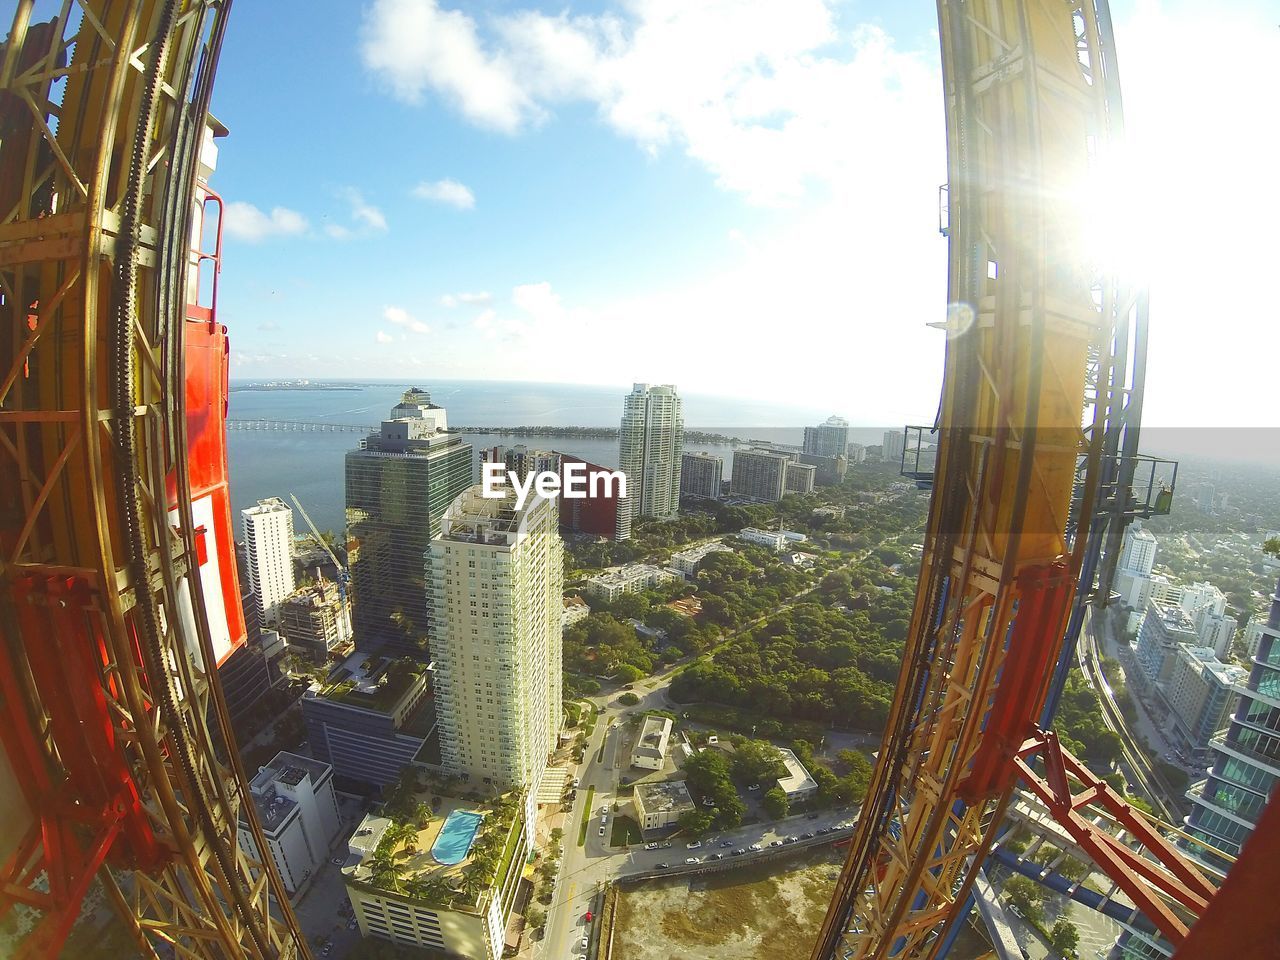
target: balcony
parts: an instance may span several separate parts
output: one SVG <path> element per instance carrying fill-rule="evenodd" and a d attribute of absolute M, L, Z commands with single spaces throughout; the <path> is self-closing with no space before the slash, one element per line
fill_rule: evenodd
<path fill-rule="evenodd" d="M 1220 734 L 1209 741 L 1210 748 L 1238 757 L 1257 764 L 1280 778 L 1280 757 L 1272 756 L 1237 742 L 1228 742 L 1225 734 Z"/>

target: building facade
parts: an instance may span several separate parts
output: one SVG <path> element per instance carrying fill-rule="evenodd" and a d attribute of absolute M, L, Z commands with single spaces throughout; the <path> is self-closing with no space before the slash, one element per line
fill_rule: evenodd
<path fill-rule="evenodd" d="M 903 429 L 884 431 L 882 438 L 882 461 L 898 464 L 902 462 L 906 446 L 905 434 Z"/>
<path fill-rule="evenodd" d="M 681 815 L 696 809 L 684 781 L 639 782 L 634 786 L 633 799 L 638 824 L 643 831 L 658 830 L 676 825 Z"/>
<path fill-rule="evenodd" d="M 834 486 L 842 483 L 847 471 L 847 459 L 844 455 L 824 456 L 806 453 L 802 453 L 799 458 L 799 463 L 815 467 L 814 484 L 820 486 Z"/>
<path fill-rule="evenodd" d="M 821 457 L 845 457 L 848 446 L 849 423 L 845 418 L 833 415 L 823 423 L 816 426 L 805 426 L 804 431 L 803 452 Z"/>
<path fill-rule="evenodd" d="M 618 568 L 607 570 L 586 580 L 583 589 L 589 595 L 611 602 L 626 594 L 638 592 L 674 580 L 674 574 L 652 564 L 629 564 Z"/>
<path fill-rule="evenodd" d="M 330 849 L 341 831 L 341 820 L 333 787 L 333 770 L 328 764 L 288 752 L 280 752 L 252 777 L 249 787 L 271 855 L 289 892 L 295 892 L 328 861 Z M 242 849 L 253 857 L 258 855 L 246 823 L 242 821 L 243 828 L 237 835 Z"/>
<path fill-rule="evenodd" d="M 797 462 L 790 462 L 786 465 L 785 482 L 785 493 L 804 494 L 811 493 L 814 489 L 817 469 L 814 465 Z"/>
<path fill-rule="evenodd" d="M 653 715 L 645 715 L 631 752 L 630 763 L 633 767 L 657 771 L 662 769 L 666 758 L 673 723 L 670 718 Z"/>
<path fill-rule="evenodd" d="M 292 510 L 279 498 L 259 500 L 257 506 L 241 510 L 241 514 L 249 588 L 255 596 L 259 622 L 266 626 L 276 621 L 278 603 L 293 592 L 295 584 L 292 554 L 293 540 Z"/>
<path fill-rule="evenodd" d="M 1226 727 L 1237 697 L 1236 690 L 1247 679 L 1247 673 L 1241 668 L 1219 662 L 1211 648 L 1180 645 L 1177 650 L 1169 679 L 1162 691 L 1174 722 L 1174 731 L 1184 750 L 1195 758 L 1206 757 L 1211 738 Z"/>
<path fill-rule="evenodd" d="M 1237 689 L 1240 699 L 1224 733 L 1209 741 L 1214 755 L 1207 777 L 1191 785 L 1186 795 L 1194 805 L 1185 822 L 1188 834 L 1231 855 L 1237 855 L 1256 824 L 1280 777 L 1280 583 L 1276 586 L 1268 619 L 1257 629 L 1258 645 L 1246 683 Z M 1221 868 L 1227 864 L 1204 847 L 1191 846 L 1191 852 Z"/>
<path fill-rule="evenodd" d="M 707 453 L 683 453 L 682 459 L 680 492 L 682 496 L 706 499 L 719 499 L 722 493 L 723 473 L 723 458 Z"/>
<path fill-rule="evenodd" d="M 1140 669 L 1139 674 L 1147 686 L 1165 683 L 1170 677 L 1179 645 L 1199 646 L 1199 638 L 1191 621 L 1179 607 L 1152 602 L 1148 604 L 1135 647 L 1135 659 Z"/>
<path fill-rule="evenodd" d="M 308 690 L 302 699 L 303 717 L 313 755 L 333 767 L 335 775 L 379 787 L 396 781 L 403 767 L 417 762 L 438 769 L 438 756 L 433 755 L 427 745 L 435 720 L 431 702 L 428 671 L 419 666 L 374 657 L 373 663 L 365 653 L 355 652 L 335 675 L 334 681 L 318 691 Z"/>
<path fill-rule="evenodd" d="M 692 579 L 703 561 L 710 555 L 717 552 L 732 552 L 732 548 L 718 541 L 711 541 L 692 548 L 672 554 L 671 559 L 671 567 L 687 579 Z"/>
<path fill-rule="evenodd" d="M 735 451 L 731 473 L 731 495 L 763 502 L 776 502 L 785 496 L 787 472 L 791 457 L 785 453 L 759 449 L 748 449 Z"/>
<path fill-rule="evenodd" d="M 296 647 L 316 663 L 324 663 L 331 652 L 342 651 L 353 638 L 350 603 L 338 584 L 328 580 L 322 579 L 296 590 L 279 604 L 280 629 L 290 645 Z"/>
<path fill-rule="evenodd" d="M 347 453 L 345 463 L 345 493 L 355 639 L 361 650 L 376 651 L 385 645 L 391 653 L 426 659 L 429 618 L 423 575 L 423 557 L 446 509 L 473 481 L 473 448 L 455 435 L 447 433 L 447 411 L 431 403 L 427 392 L 414 388 L 392 411 L 392 419 L 383 421 L 379 432 L 364 439 L 361 449 Z"/>
<path fill-rule="evenodd" d="M 534 494 L 517 510 L 514 495 L 502 499 L 484 498 L 478 485 L 462 493 L 441 518 L 441 531 L 431 542 L 425 571 L 433 620 L 436 696 L 442 765 L 451 774 L 535 793 L 550 753 L 555 749 L 561 724 L 561 622 L 563 614 L 563 546 L 558 533 L 555 500 Z"/>
<path fill-rule="evenodd" d="M 559 522 L 562 527 L 573 532 L 615 540 L 627 540 L 630 536 L 630 517 L 628 511 L 628 498 L 620 497 L 620 492 L 600 484 L 594 491 L 588 483 L 588 496 L 580 498 L 559 497 Z M 607 470 L 603 467 L 568 454 L 554 453 L 563 484 L 564 478 L 563 470 L 571 465 L 580 465 L 587 477 Z"/>
<path fill-rule="evenodd" d="M 637 383 L 625 399 L 619 437 L 619 466 L 628 478 L 629 517 L 673 518 L 678 514 L 683 446 L 683 423 L 682 402 L 674 385 L 653 385 Z"/>

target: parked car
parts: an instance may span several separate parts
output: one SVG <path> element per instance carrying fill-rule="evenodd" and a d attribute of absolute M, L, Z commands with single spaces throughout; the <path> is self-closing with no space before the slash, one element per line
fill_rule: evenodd
<path fill-rule="evenodd" d="M 660 843 L 660 847 L 664 849 L 672 847 L 671 841 L 665 841 Z"/>
<path fill-rule="evenodd" d="M 606 832 L 606 828 L 603 826 L 601 826 L 598 831 L 599 837 L 603 838 Z"/>
<path fill-rule="evenodd" d="M 685 864 L 690 865 L 699 863 L 699 860 L 695 857 L 690 857 L 685 859 Z"/>
<path fill-rule="evenodd" d="M 608 817 L 607 813 L 601 816 L 600 821 L 602 827 L 608 823 Z"/>
<path fill-rule="evenodd" d="M 768 844 L 772 847 L 780 846 L 784 842 L 780 839 L 776 839 L 772 841 Z"/>
<path fill-rule="evenodd" d="M 712 807 L 716 804 L 712 798 L 707 797 L 702 800 L 702 805 L 705 807 Z"/>
<path fill-rule="evenodd" d="M 802 836 L 806 839 L 810 839 L 815 837 L 817 835 L 813 832 L 807 832 Z"/>
<path fill-rule="evenodd" d="M 649 842 L 644 845 L 644 850 L 655 850 L 659 848 L 659 844 L 656 842 Z"/>
<path fill-rule="evenodd" d="M 700 840 L 694 840 L 686 844 L 687 849 L 698 849 L 702 847 L 702 844 Z"/>
<path fill-rule="evenodd" d="M 762 848 L 759 843 L 755 843 L 750 845 L 748 849 L 752 851 L 760 851 Z"/>
<path fill-rule="evenodd" d="M 609 811 L 609 807 L 607 803 L 600 808 L 599 813 L 606 816 Z"/>
<path fill-rule="evenodd" d="M 731 856 L 740 856 L 745 854 L 746 850 L 742 848 L 738 848 L 731 851 Z"/>
<path fill-rule="evenodd" d="M 755 783 L 748 786 L 748 791 L 756 791 L 760 790 L 761 786 L 759 783 Z"/>
<path fill-rule="evenodd" d="M 588 923 L 592 922 L 593 918 L 593 914 L 589 909 L 584 916 L 584 922 Z"/>
<path fill-rule="evenodd" d="M 789 836 L 784 839 L 783 843 L 787 844 L 791 844 L 797 842 L 798 838 L 794 836 Z"/>
<path fill-rule="evenodd" d="M 575 789 L 580 786 L 580 778 L 576 777 L 572 781 L 572 787 Z"/>
<path fill-rule="evenodd" d="M 341 865 L 345 862 L 345 858 L 341 857 L 335 857 L 331 859 L 331 863 L 337 865 Z"/>
<path fill-rule="evenodd" d="M 664 870 L 669 868 L 669 864 L 665 862 L 661 862 L 656 865 L 656 869 Z"/>
<path fill-rule="evenodd" d="M 712 854 L 707 858 L 710 860 L 719 860 L 723 859 L 723 854 L 717 852 Z"/>
<path fill-rule="evenodd" d="M 720 843 L 720 847 L 724 848 L 731 847 L 733 841 L 725 840 Z"/>

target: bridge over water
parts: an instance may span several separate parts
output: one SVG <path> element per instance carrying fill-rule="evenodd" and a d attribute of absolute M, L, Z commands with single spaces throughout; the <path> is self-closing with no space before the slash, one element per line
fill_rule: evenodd
<path fill-rule="evenodd" d="M 248 419 L 227 419 L 226 424 L 228 430 L 316 432 L 368 434 L 377 431 L 376 427 L 365 425 L 345 424 L 322 421 Z"/>

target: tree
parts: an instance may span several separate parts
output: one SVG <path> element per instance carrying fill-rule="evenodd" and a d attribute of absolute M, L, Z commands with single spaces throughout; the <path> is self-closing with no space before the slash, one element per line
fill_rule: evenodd
<path fill-rule="evenodd" d="M 788 815 L 789 809 L 789 801 L 785 792 L 779 787 L 775 786 L 766 792 L 763 797 L 763 805 L 769 816 L 775 819 L 781 819 Z"/>
<path fill-rule="evenodd" d="M 1073 954 L 1079 943 L 1080 937 L 1078 927 L 1068 919 L 1064 917 L 1057 920 L 1049 932 L 1049 943 L 1060 953 L 1068 955 Z"/>
<path fill-rule="evenodd" d="M 631 683 L 642 678 L 645 675 L 643 670 L 629 663 L 623 663 L 616 667 L 614 671 L 615 678 L 623 683 Z"/>
<path fill-rule="evenodd" d="M 629 691 L 623 693 L 619 698 L 619 703 L 626 706 L 632 706 L 636 705 L 640 702 L 640 698 L 634 693 Z"/>
<path fill-rule="evenodd" d="M 536 931 L 540 931 L 545 925 L 547 914 L 546 910 L 535 904 L 528 906 L 525 914 L 526 922 L 530 929 Z"/>
<path fill-rule="evenodd" d="M 683 832 L 695 837 L 701 837 L 709 831 L 713 821 L 713 815 L 709 812 L 699 809 L 684 812 L 678 819 L 678 825 Z"/>
<path fill-rule="evenodd" d="M 1040 923 L 1043 918 L 1041 905 L 1048 895 L 1039 885 L 1025 876 L 1017 875 L 1009 879 L 1004 886 L 1004 893 L 1011 903 L 1018 907 L 1025 917 L 1033 922 Z"/>
<path fill-rule="evenodd" d="M 785 772 L 781 754 L 776 747 L 764 741 L 756 740 L 745 740 L 737 745 L 733 758 L 732 765 L 733 774 L 741 781 L 754 784 L 769 779 L 775 779 Z"/>

